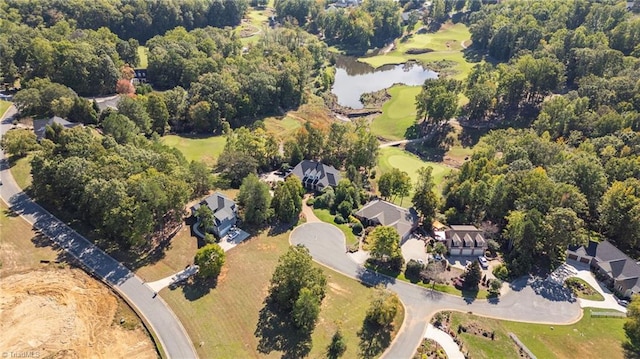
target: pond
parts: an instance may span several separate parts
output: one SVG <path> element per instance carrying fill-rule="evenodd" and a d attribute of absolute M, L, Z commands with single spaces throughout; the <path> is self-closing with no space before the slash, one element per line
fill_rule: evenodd
<path fill-rule="evenodd" d="M 357 61 L 355 57 L 340 56 L 336 56 L 336 72 L 334 85 L 331 92 L 336 95 L 338 104 L 355 109 L 360 109 L 364 106 L 360 101 L 360 96 L 365 93 L 375 92 L 390 87 L 395 84 L 403 84 L 413 86 L 422 85 L 427 78 L 436 78 L 438 74 L 433 71 L 424 69 L 420 64 L 410 62 L 398 65 L 385 65 L 374 69 L 370 65 Z"/>

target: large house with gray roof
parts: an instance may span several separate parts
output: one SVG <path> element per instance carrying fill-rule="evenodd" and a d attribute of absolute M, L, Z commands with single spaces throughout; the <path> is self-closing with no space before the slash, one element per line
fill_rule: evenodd
<path fill-rule="evenodd" d="M 227 233 L 237 222 L 237 207 L 235 202 L 224 195 L 222 193 L 216 192 L 199 203 L 191 207 L 191 212 L 194 217 L 198 209 L 202 206 L 208 206 L 213 213 L 214 221 L 213 227 L 204 229 L 208 232 L 212 233 L 220 238 L 224 237 Z"/>
<path fill-rule="evenodd" d="M 394 227 L 400 236 L 402 242 L 409 238 L 412 232 L 418 226 L 418 216 L 416 212 L 413 208 L 404 208 L 380 199 L 376 199 L 365 204 L 362 209 L 356 212 L 355 216 L 361 220 L 366 225 L 380 225 Z"/>
<path fill-rule="evenodd" d="M 336 187 L 341 178 L 341 176 L 338 170 L 331 166 L 323 164 L 320 162 L 308 160 L 303 160 L 295 167 L 289 175 L 295 175 L 301 180 L 303 187 L 312 190 L 319 192 L 328 187 Z"/>
<path fill-rule="evenodd" d="M 598 242 L 590 241 L 587 246 L 570 246 L 567 251 L 567 258 L 581 262 L 590 264 L 591 268 L 599 274 L 607 279 L 607 284 L 611 286 L 613 290 L 625 297 L 630 297 L 634 294 L 640 293 L 640 265 L 634 260 L 625 254 L 608 241 Z"/>
<path fill-rule="evenodd" d="M 450 255 L 475 256 L 484 255 L 484 254 L 488 247 L 483 231 L 472 225 L 450 225 L 450 228 L 444 231 L 445 233 L 446 246 L 450 254 Z"/>

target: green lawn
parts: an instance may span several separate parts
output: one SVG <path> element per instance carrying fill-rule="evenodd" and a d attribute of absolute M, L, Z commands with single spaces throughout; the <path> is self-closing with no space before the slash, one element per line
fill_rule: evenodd
<path fill-rule="evenodd" d="M 567 285 L 574 293 L 579 298 L 596 301 L 604 301 L 604 297 L 588 283 L 582 279 L 577 277 L 573 277 L 566 280 L 565 285 Z"/>
<path fill-rule="evenodd" d="M 439 163 L 424 161 L 417 156 L 400 148 L 394 147 L 381 148 L 380 150 L 377 162 L 377 178 L 394 168 L 407 172 L 414 186 L 418 177 L 417 171 L 422 167 L 429 166 L 433 167 L 432 175 L 437 188 L 438 193 L 446 175 L 451 171 L 451 168 Z M 411 194 L 403 199 L 396 198 L 394 202 L 400 205 L 409 205 Z"/>
<path fill-rule="evenodd" d="M 280 256 L 286 251 L 289 245 L 288 238 L 290 231 L 274 236 L 258 235 L 228 252 L 225 264 L 216 287 L 204 294 L 179 288 L 174 290 L 164 289 L 160 293 L 182 322 L 194 343 L 199 356 L 205 358 L 255 358 L 259 357 L 278 358 L 283 354 L 275 351 L 269 355 L 257 353 L 258 339 L 254 334 L 272 274 Z M 321 267 L 327 276 L 328 282 L 327 293 L 322 303 L 320 317 L 316 328 L 312 336 L 313 346 L 309 358 L 324 358 L 326 348 L 336 328 L 336 321 L 340 322 L 347 344 L 347 350 L 343 358 L 357 358 L 358 342 L 357 332 L 361 328 L 371 297 L 373 290 L 345 276 Z M 400 317 L 398 323 L 403 322 Z"/>
<path fill-rule="evenodd" d="M 322 221 L 333 225 L 337 227 L 343 232 L 345 236 L 346 244 L 348 246 L 357 245 L 358 241 L 357 237 L 353 234 L 352 229 L 346 224 L 336 224 L 334 220 L 335 215 L 332 215 L 328 209 L 315 209 L 314 207 L 313 211 L 316 216 Z"/>
<path fill-rule="evenodd" d="M 452 313 L 452 329 L 457 330 L 458 323 L 466 324 L 473 323 L 487 330 L 495 330 L 497 340 L 493 341 L 484 337 L 467 334 L 461 334 L 466 349 L 476 358 L 517 358 L 517 347 L 506 334 L 512 332 L 539 358 L 606 358 L 613 359 L 625 357 L 621 345 L 625 338 L 623 327 L 626 318 L 592 318 L 590 314 L 591 308 L 585 308 L 583 318 L 577 323 L 570 325 L 546 325 L 496 320 L 462 313 Z"/>
<path fill-rule="evenodd" d="M 155 263 L 140 268 L 135 272 L 144 280 L 149 282 L 161 279 L 174 274 L 184 269 L 186 265 L 192 263 L 197 249 L 197 241 L 196 237 L 191 236 L 191 231 L 190 226 L 185 225 L 171 240 L 170 244 L 163 253 L 163 258 Z"/>
<path fill-rule="evenodd" d="M 161 142 L 166 145 L 176 148 L 181 151 L 188 161 L 201 161 L 212 167 L 216 163 L 218 156 L 222 153 L 227 139 L 223 136 L 199 137 L 186 137 L 175 135 L 168 135 L 161 138 Z"/>
<path fill-rule="evenodd" d="M 12 103 L 7 101 L 1 100 L 0 101 L 0 116 L 2 116 L 11 105 Z"/>
<path fill-rule="evenodd" d="M 31 161 L 33 158 L 33 154 L 30 154 L 10 163 L 10 169 L 13 177 L 20 188 L 25 189 L 29 187 L 32 183 L 31 168 Z"/>
<path fill-rule="evenodd" d="M 408 128 L 415 124 L 416 114 L 415 98 L 421 91 L 421 86 L 414 86 L 398 85 L 391 87 L 388 91 L 392 98 L 383 104 L 382 110 L 382 114 L 373 120 L 371 126 L 371 130 L 373 134 L 379 137 L 390 140 L 400 140 L 405 139 L 405 134 Z"/>
<path fill-rule="evenodd" d="M 465 79 L 473 64 L 465 60 L 463 56 L 461 42 L 470 39 L 470 34 L 467 27 L 463 23 L 453 24 L 448 23 L 441 30 L 435 33 L 415 34 L 411 35 L 406 41 L 396 40 L 396 48 L 387 54 L 360 58 L 359 61 L 367 63 L 375 67 L 379 67 L 386 64 L 398 64 L 413 60 L 421 62 L 426 65 L 443 60 L 447 61 L 451 61 L 455 63 L 452 69 L 454 73 L 453 78 L 460 79 Z M 406 51 L 410 49 L 429 49 L 433 51 L 422 54 L 407 54 Z"/>
<path fill-rule="evenodd" d="M 139 58 L 139 64 L 138 68 L 145 69 L 148 67 L 148 49 L 144 46 L 139 46 L 137 50 Z"/>

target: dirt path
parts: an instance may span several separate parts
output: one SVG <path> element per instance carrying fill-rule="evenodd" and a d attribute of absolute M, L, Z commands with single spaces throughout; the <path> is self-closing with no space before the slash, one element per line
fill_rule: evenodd
<path fill-rule="evenodd" d="M 303 199 L 303 203 L 302 212 L 306 220 L 306 224 L 307 223 L 321 222 L 321 220 L 314 214 L 312 206 L 308 206 L 306 203 L 310 196 L 308 193 Z"/>

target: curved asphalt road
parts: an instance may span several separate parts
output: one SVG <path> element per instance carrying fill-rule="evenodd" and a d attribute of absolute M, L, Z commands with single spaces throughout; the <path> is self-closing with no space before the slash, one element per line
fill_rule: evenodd
<path fill-rule="evenodd" d="M 495 318 L 537 323 L 569 324 L 581 318 L 582 312 L 577 302 L 570 302 L 563 300 L 551 300 L 535 293 L 533 289 L 522 280 L 512 284 L 512 288 L 496 302 L 490 302 L 486 300 L 471 300 L 430 290 L 372 272 L 355 263 L 346 255 L 344 237 L 341 231 L 331 224 L 323 223 L 307 223 L 298 227 L 291 233 L 290 242 L 295 245 L 301 244 L 307 247 L 315 260 L 328 267 L 365 283 L 374 285 L 382 284 L 397 294 L 405 306 L 405 317 L 404 322 L 397 336 L 385 353 L 384 358 L 411 358 L 421 341 L 430 317 L 437 311 L 446 310 L 457 310 Z"/>
<path fill-rule="evenodd" d="M 10 207 L 14 211 L 69 253 L 83 263 L 87 270 L 106 281 L 126 299 L 145 319 L 159 340 L 163 350 L 169 358 L 175 358 L 184 359 L 197 358 L 196 352 L 183 326 L 165 302 L 158 296 L 154 296 L 154 292 L 135 274 L 62 222 L 31 200 L 18 186 L 10 173 L 8 163 L 4 153 L 0 149 L 0 180 L 4 183 L 0 187 L 0 196 Z M 2 118 L 0 126 L 0 137 L 11 128 L 11 117 L 17 112 L 12 105 Z"/>

